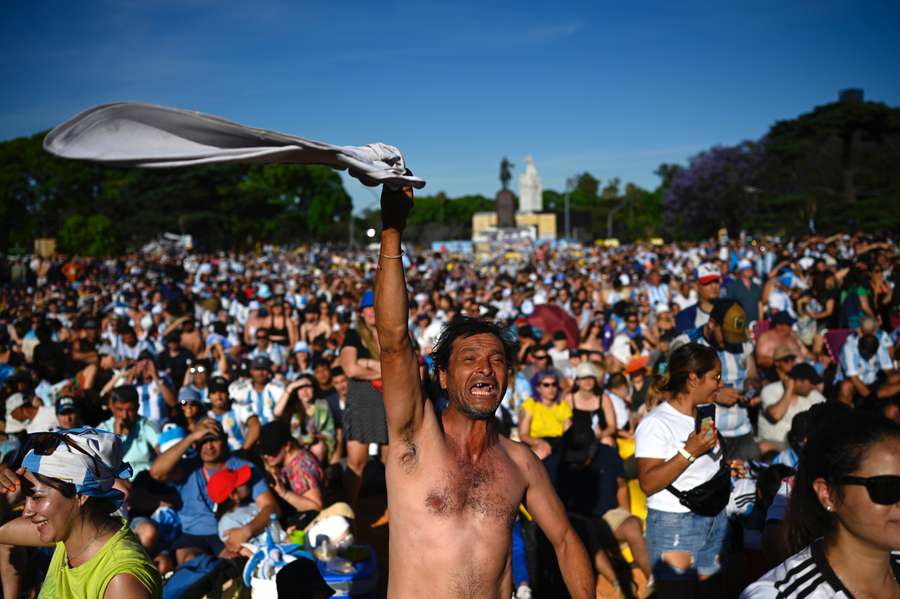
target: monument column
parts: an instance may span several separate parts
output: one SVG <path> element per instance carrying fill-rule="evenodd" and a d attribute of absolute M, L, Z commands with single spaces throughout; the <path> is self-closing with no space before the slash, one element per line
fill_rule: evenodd
<path fill-rule="evenodd" d="M 519 178 L 520 192 L 519 196 L 520 200 L 519 211 L 523 213 L 538 213 L 542 211 L 542 184 L 533 160 L 530 156 L 526 158 L 526 170 Z"/>

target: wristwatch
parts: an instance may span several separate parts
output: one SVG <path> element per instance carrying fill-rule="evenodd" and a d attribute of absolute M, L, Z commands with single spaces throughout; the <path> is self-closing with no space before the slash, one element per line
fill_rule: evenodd
<path fill-rule="evenodd" d="M 696 459 L 692 454 L 685 449 L 683 448 L 679 448 L 678 453 L 683 457 L 690 463 L 694 463 Z"/>

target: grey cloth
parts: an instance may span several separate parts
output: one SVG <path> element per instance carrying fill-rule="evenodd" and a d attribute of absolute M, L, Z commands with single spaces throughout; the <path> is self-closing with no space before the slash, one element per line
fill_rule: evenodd
<path fill-rule="evenodd" d="M 44 150 L 64 158 L 87 160 L 114 165 L 158 168 L 227 162 L 320 164 L 346 171 L 367 186 L 386 184 L 396 188 L 408 185 L 421 189 L 426 185 L 424 180 L 413 176 L 406 166 L 402 155 L 396 147 L 380 143 L 358 146 L 337 146 L 266 130 L 247 127 L 221 118 L 197 112 L 140 103 L 113 103 L 90 108 L 54 128 L 44 139 Z"/>

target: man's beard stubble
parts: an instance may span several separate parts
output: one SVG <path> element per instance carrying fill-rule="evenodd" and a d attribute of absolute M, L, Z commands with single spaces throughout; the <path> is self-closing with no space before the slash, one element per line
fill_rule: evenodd
<path fill-rule="evenodd" d="M 451 405 L 455 407 L 455 409 L 468 418 L 474 420 L 491 420 L 495 414 L 497 406 L 490 410 L 480 410 L 475 408 L 463 401 L 460 397 L 456 397 L 448 392 L 448 397 Z"/>

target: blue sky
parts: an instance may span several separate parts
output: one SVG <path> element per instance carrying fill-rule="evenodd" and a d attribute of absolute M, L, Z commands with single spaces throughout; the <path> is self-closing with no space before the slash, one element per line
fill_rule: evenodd
<path fill-rule="evenodd" d="M 615 177 L 653 188 L 658 182 L 652 171 L 662 162 L 681 162 L 709 146 L 759 138 L 776 119 L 793 117 L 834 99 L 842 87 L 863 87 L 868 98 L 900 106 L 900 2 L 881 2 L 561 2 L 338 2 L 182 0 L 112 0 L 92 2 L 33 1 L 5 3 L 0 28 L 0 140 L 45 130 L 91 105 L 120 100 L 135 100 L 199 110 L 248 124 L 339 144 L 389 143 L 401 148 L 414 172 L 430 182 L 423 193 L 495 193 L 500 158 L 507 155 L 521 174 L 526 154 L 533 156 L 546 188 L 562 189 L 568 176 L 587 170 L 604 180 Z M 374 203 L 376 193 L 347 178 L 346 185 L 358 209 Z"/>

